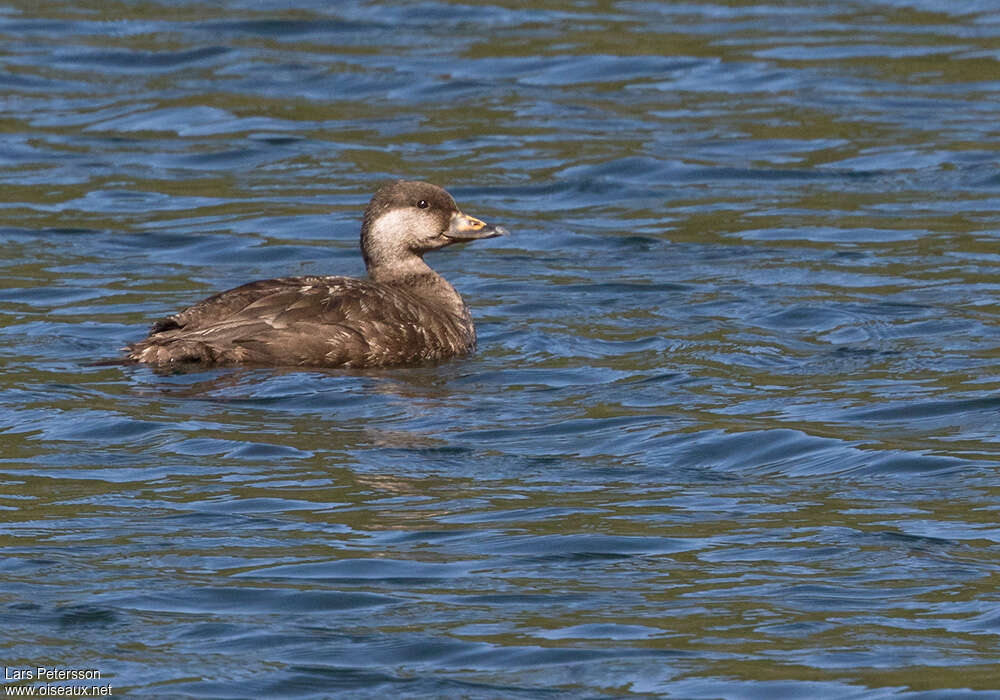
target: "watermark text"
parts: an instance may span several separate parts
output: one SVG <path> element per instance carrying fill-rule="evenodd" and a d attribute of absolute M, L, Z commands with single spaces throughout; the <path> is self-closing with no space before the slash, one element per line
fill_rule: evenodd
<path fill-rule="evenodd" d="M 89 668 L 21 667 L 5 667 L 4 676 L 3 697 L 109 697 L 114 693 L 111 683 L 93 683 L 103 679 L 100 670 Z M 71 681 L 60 685 L 58 681 Z"/>

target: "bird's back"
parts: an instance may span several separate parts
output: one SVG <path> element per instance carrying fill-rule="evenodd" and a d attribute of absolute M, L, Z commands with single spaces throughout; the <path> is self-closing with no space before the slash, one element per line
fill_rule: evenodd
<path fill-rule="evenodd" d="M 159 365 L 187 363 L 280 365 L 327 367 L 360 367 L 387 366 L 439 360 L 468 352 L 475 347 L 475 333 L 468 313 L 459 297 L 458 313 L 438 303 L 434 294 L 425 295 L 413 287 L 332 276 L 281 278 L 252 282 L 213 296 L 185 310 L 155 323 L 148 338 L 128 347 L 130 359 Z"/>

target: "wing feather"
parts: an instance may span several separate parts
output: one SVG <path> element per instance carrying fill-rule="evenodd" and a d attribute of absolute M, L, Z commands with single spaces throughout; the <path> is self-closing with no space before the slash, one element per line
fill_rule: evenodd
<path fill-rule="evenodd" d="M 454 316 L 431 306 L 405 290 L 347 277 L 298 277 L 255 281 L 210 297 L 181 312 L 156 322 L 148 338 L 129 347 L 131 359 L 157 363 L 192 362 L 360 367 L 388 365 L 443 358 L 471 348 L 474 340 Z"/>

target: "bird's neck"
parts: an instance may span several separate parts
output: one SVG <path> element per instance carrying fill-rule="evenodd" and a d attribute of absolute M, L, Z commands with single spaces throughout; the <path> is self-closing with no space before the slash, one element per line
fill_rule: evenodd
<path fill-rule="evenodd" d="M 375 282 L 394 286 L 420 298 L 428 300 L 432 307 L 448 311 L 464 322 L 472 323 L 469 311 L 462 298 L 450 283 L 426 264 L 421 257 L 415 255 L 404 260 L 395 260 L 392 265 L 380 266 L 369 266 L 368 271 L 370 279 Z"/>
<path fill-rule="evenodd" d="M 429 276 L 443 280 L 418 254 L 410 254 L 410 255 L 394 257 L 391 262 L 387 263 L 377 260 L 367 260 L 367 271 L 370 279 L 379 283 L 390 283 L 413 278 L 421 278 Z"/>

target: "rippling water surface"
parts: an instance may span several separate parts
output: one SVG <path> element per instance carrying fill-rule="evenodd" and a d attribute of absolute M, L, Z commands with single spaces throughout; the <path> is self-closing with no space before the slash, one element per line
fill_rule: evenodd
<path fill-rule="evenodd" d="M 0 12 L 4 65 L 0 77 L 0 354 L 0 658 L 8 668 L 96 668 L 118 696 L 167 698 L 354 697 L 1000 698 L 1000 371 L 1000 12 L 994 2 L 883 1 L 459 3 L 181 3 L 14 2 Z M 244 280 L 291 274 L 363 274 L 356 246 L 361 210 L 379 180 L 403 175 L 445 184 L 469 213 L 506 225 L 515 235 L 433 255 L 430 262 L 463 292 L 479 324 L 480 351 L 442 366 L 365 372 L 229 369 L 163 376 L 137 366 L 96 365 L 144 334 L 152 320 Z"/>

